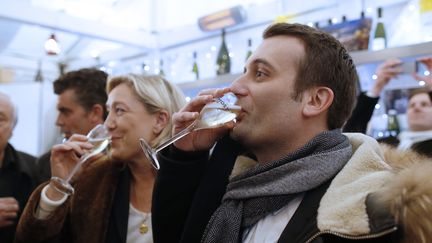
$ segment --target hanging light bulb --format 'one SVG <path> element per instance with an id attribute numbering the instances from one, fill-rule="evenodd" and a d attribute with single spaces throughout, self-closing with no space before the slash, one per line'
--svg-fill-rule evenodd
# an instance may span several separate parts
<path id="1" fill-rule="evenodd" d="M 54 33 L 52 33 L 47 41 L 46 41 L 44 46 L 47 54 L 50 55 L 58 55 L 60 52 L 60 47 L 58 43 L 57 39 Z"/>

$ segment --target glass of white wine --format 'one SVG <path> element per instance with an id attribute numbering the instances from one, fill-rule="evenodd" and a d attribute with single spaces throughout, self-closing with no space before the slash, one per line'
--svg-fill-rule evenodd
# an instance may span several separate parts
<path id="1" fill-rule="evenodd" d="M 101 124 L 98 124 L 87 134 L 88 142 L 92 143 L 95 146 L 93 148 L 82 155 L 79 160 L 66 179 L 64 179 L 57 177 L 51 177 L 51 183 L 55 188 L 57 190 L 68 195 L 73 194 L 74 190 L 70 183 L 71 180 L 76 173 L 87 160 L 92 157 L 100 153 L 105 150 L 110 143 L 111 139 L 111 135 L 105 125 Z"/>
<path id="2" fill-rule="evenodd" d="M 223 96 L 219 98 L 215 98 L 212 102 L 205 105 L 200 112 L 199 116 L 196 120 L 183 130 L 178 133 L 163 143 L 153 149 L 142 137 L 140 140 L 140 144 L 143 151 L 146 156 L 150 161 L 155 168 L 159 170 L 160 166 L 157 157 L 157 153 L 178 140 L 192 132 L 197 130 L 215 128 L 220 127 L 227 123 L 227 122 L 234 121 L 237 116 L 241 110 L 240 106 L 236 105 L 237 98 L 232 92 L 228 92 Z"/>

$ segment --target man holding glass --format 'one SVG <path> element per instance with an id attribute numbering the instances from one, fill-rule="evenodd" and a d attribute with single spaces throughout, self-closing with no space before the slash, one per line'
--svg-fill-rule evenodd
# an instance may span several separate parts
<path id="1" fill-rule="evenodd" d="M 58 115 L 56 123 L 65 139 L 67 139 L 73 134 L 87 134 L 95 125 L 103 123 L 107 115 L 105 104 L 107 99 L 106 89 L 105 91 L 108 74 L 103 71 L 95 69 L 85 68 L 69 72 L 63 75 L 53 82 L 54 93 L 58 95 L 57 104 Z M 37 161 L 41 181 L 48 181 L 51 177 L 51 171 L 50 164 L 51 150 L 41 156 Z"/>
<path id="2" fill-rule="evenodd" d="M 393 242 L 400 239 L 399 233 L 403 231 L 406 242 L 420 242 L 419 236 L 426 237 L 426 242 L 432 239 L 432 230 L 424 227 L 409 228 L 408 219 L 413 218 L 428 225 L 428 216 L 432 206 L 420 207 L 426 201 L 432 199 L 432 195 L 421 193 L 426 199 L 412 197 L 411 191 L 405 191 L 404 197 L 410 197 L 422 213 L 414 215 L 404 211 L 403 217 L 397 217 L 406 205 L 400 204 L 401 180 L 408 178 L 393 173 L 388 163 L 392 163 L 374 140 L 361 134 L 341 134 L 341 128 L 351 114 L 356 97 L 357 72 L 352 60 L 343 46 L 330 35 L 304 25 L 283 23 L 271 25 L 263 34 L 264 41 L 247 61 L 243 75 L 233 82 L 230 88 L 204 91 L 173 117 L 175 133 L 180 131 L 198 117 L 199 110 L 207 103 L 229 91 L 235 94 L 242 109 L 235 122 L 220 128 L 193 132 L 159 154 L 160 167 L 153 196 L 153 225 L 155 242 L 341 242 L 357 239 L 367 242 Z M 237 163 L 233 163 L 237 151 L 243 151 L 238 144 L 242 145 L 255 159 L 256 163 L 237 158 Z M 428 180 L 425 174 L 419 175 L 410 183 L 417 186 Z M 432 166 L 422 162 L 420 172 L 432 173 Z M 210 157 L 208 151 L 218 141 Z M 403 165 L 402 161 L 394 155 L 393 159 Z M 411 155 L 411 161 L 417 159 L 416 155 Z M 421 220 L 415 215 L 422 215 Z"/>

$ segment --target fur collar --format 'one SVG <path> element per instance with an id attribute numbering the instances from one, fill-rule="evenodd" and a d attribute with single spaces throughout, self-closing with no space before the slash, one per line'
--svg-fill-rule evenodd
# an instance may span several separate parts
<path id="1" fill-rule="evenodd" d="M 332 181 L 327 191 L 321 200 L 317 220 L 318 228 L 322 231 L 329 231 L 352 235 L 362 235 L 371 233 L 366 205 L 366 199 L 368 195 L 384 185 L 388 179 L 392 176 L 391 168 L 385 161 L 384 156 L 378 144 L 374 139 L 362 134 L 356 133 L 352 134 L 346 134 L 350 140 L 354 154 L 337 176 Z"/>
<path id="2" fill-rule="evenodd" d="M 425 243 L 432 242 L 432 182 L 431 178 L 432 172 L 432 159 L 428 157 L 420 155 L 412 151 L 403 151 L 392 149 L 391 147 L 385 146 L 383 149 L 384 156 L 387 162 L 392 166 L 392 170 L 395 175 L 391 177 L 389 181 L 377 192 L 377 203 L 389 208 L 392 213 L 395 217 L 396 222 L 403 228 L 403 232 L 404 238 L 402 242 L 407 243 L 416 242 Z"/>
<path id="3" fill-rule="evenodd" d="M 372 193 L 376 195 L 374 205 L 380 207 L 389 209 L 394 216 L 397 224 L 403 228 L 404 236 L 404 242 L 432 242 L 432 219 L 428 216 L 432 215 L 432 181 L 429 177 L 432 173 L 432 162 L 430 158 L 423 157 L 412 151 L 400 151 L 385 145 L 380 145 L 374 139 L 360 133 L 346 133 L 345 135 L 349 138 L 353 149 L 353 155 L 346 165 L 334 179 L 321 201 L 318 211 L 318 228 L 322 231 L 329 231 L 351 235 L 366 235 L 372 233 L 366 205 L 367 196 Z M 235 176 L 252 167 L 257 165 L 257 162 L 245 156 L 239 156 L 234 166 L 231 177 Z"/>

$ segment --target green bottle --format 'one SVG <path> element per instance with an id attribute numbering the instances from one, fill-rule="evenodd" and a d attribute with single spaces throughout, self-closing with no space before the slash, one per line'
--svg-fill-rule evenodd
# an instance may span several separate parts
<path id="1" fill-rule="evenodd" d="M 36 81 L 34 82 L 43 82 L 44 79 L 42 73 L 42 62 L 40 61 L 38 61 L 38 67 L 36 75 L 34 80 Z"/>
<path id="2" fill-rule="evenodd" d="M 247 61 L 252 54 L 252 41 L 249 37 L 248 42 L 248 52 L 247 50 L 245 61 Z"/>
<path id="3" fill-rule="evenodd" d="M 159 75 L 161 76 L 165 76 L 165 74 L 163 68 L 163 59 L 160 59 L 159 66 Z"/>
<path id="4" fill-rule="evenodd" d="M 400 129 L 396 110 L 392 109 L 391 108 L 388 112 L 388 124 L 387 131 L 389 132 L 389 136 L 396 137 L 400 133 Z"/>
<path id="5" fill-rule="evenodd" d="M 385 28 L 382 19 L 382 9 L 380 6 L 378 9 L 378 19 L 374 35 L 374 37 L 372 45 L 372 50 L 381 50 L 386 48 L 387 46 L 387 41 L 386 37 Z"/>
<path id="6" fill-rule="evenodd" d="M 199 80 L 199 71 L 197 63 L 197 52 L 195 52 L 197 51 L 193 52 L 193 60 L 194 60 L 193 64 L 192 71 L 195 75 L 195 80 Z"/>
<path id="7" fill-rule="evenodd" d="M 231 66 L 229 54 L 225 41 L 225 31 L 226 30 L 222 29 L 222 41 L 217 58 L 217 75 L 221 75 L 230 73 L 230 70 Z"/>

